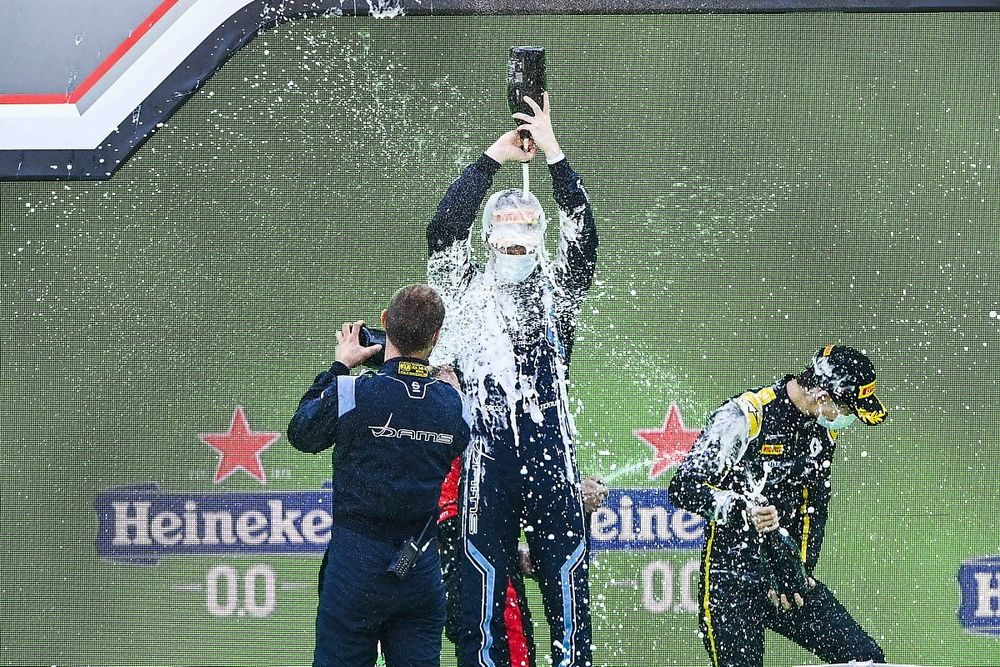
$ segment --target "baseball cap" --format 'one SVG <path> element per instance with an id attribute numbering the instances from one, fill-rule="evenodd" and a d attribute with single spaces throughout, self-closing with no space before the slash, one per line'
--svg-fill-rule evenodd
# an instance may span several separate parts
<path id="1" fill-rule="evenodd" d="M 850 407 L 862 422 L 868 425 L 878 425 L 887 418 L 888 412 L 881 400 L 875 395 L 876 383 L 876 374 L 874 366 L 868 357 L 854 348 L 840 345 L 827 345 L 817 351 L 813 357 L 811 366 L 818 386 L 829 392 L 837 403 Z"/>

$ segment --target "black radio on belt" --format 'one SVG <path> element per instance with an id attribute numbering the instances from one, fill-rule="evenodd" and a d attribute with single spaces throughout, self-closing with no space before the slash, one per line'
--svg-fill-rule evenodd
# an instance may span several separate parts
<path id="1" fill-rule="evenodd" d="M 395 558 L 387 568 L 387 572 L 391 573 L 401 580 L 406 578 L 413 566 L 420 556 L 427 548 L 431 544 L 429 540 L 423 544 L 423 548 L 416 545 L 423 542 L 424 535 L 436 517 L 433 513 L 432 515 L 415 541 L 411 538 L 406 540 L 400 549 Z"/>
<path id="2" fill-rule="evenodd" d="M 401 548 L 395 559 L 386 570 L 395 575 L 398 579 L 402 580 L 406 578 L 420 554 L 421 551 L 412 539 L 408 539 Z"/>

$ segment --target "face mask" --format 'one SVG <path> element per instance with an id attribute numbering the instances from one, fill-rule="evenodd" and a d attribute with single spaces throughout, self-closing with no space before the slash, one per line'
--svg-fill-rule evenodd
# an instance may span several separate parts
<path id="1" fill-rule="evenodd" d="M 835 419 L 831 421 L 820 415 L 817 419 L 818 424 L 826 428 L 839 431 L 847 428 L 854 424 L 857 420 L 857 416 L 853 414 L 839 414 Z"/>
<path id="2" fill-rule="evenodd" d="M 533 253 L 524 255 L 511 255 L 495 254 L 492 259 L 493 270 L 498 280 L 504 283 L 519 283 L 524 281 L 534 270 L 538 265 L 537 256 Z"/>

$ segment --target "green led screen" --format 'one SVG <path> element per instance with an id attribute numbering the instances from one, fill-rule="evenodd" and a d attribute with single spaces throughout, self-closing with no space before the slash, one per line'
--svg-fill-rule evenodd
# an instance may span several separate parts
<path id="1" fill-rule="evenodd" d="M 676 467 L 654 471 L 654 450 L 640 432 L 662 432 L 672 412 L 691 431 L 724 399 L 800 369 L 820 345 L 842 342 L 868 351 L 879 370 L 879 393 L 892 413 L 883 427 L 845 431 L 838 446 L 826 542 L 817 573 L 885 650 L 891 663 L 980 667 L 1000 666 L 1000 351 L 1000 232 L 1000 85 L 997 74 L 1000 17 L 994 14 L 798 14 L 794 15 L 320 19 L 285 25 L 254 40 L 226 64 L 109 182 L 0 183 L 4 300 L 2 497 L 0 581 L 2 664 L 286 665 L 310 662 L 323 527 L 315 516 L 287 533 L 211 548 L 184 533 L 185 513 L 253 506 L 267 520 L 322 497 L 330 459 L 300 455 L 283 434 L 303 390 L 333 360 L 334 332 L 345 319 L 375 320 L 396 287 L 426 280 L 426 225 L 450 181 L 510 124 L 505 99 L 506 51 L 519 43 L 545 46 L 556 136 L 590 193 L 601 239 L 597 279 L 582 312 L 571 372 L 581 469 L 607 478 L 613 501 L 596 519 L 591 577 L 596 664 L 620 667 L 709 665 L 697 628 L 699 535 L 683 522 L 625 526 L 624 505 L 659 502 Z M 221 455 L 207 441 L 244 425 L 264 441 L 258 457 L 217 480 Z M 769 633 L 766 666 L 818 664 L 816 657 Z M 531 167 L 532 185 L 554 219 L 548 172 L 539 158 Z M 140 514 L 166 507 L 179 519 L 147 524 L 149 545 L 135 544 Z M 520 185 L 520 168 L 508 164 L 494 181 L 497 188 Z M 537 588 L 529 581 L 539 642 L 547 640 Z"/>

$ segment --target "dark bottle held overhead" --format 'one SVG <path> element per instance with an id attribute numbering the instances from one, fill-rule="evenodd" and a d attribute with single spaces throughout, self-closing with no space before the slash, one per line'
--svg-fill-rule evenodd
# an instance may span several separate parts
<path id="1" fill-rule="evenodd" d="M 542 94 L 546 88 L 545 75 L 545 53 L 544 48 L 531 46 L 517 46 L 511 48 L 508 64 L 508 82 L 507 95 L 508 103 L 511 113 L 523 113 L 534 116 L 533 110 L 523 99 L 526 95 L 538 104 L 542 106 Z M 529 138 L 531 133 L 526 130 L 520 130 L 521 138 Z"/>

